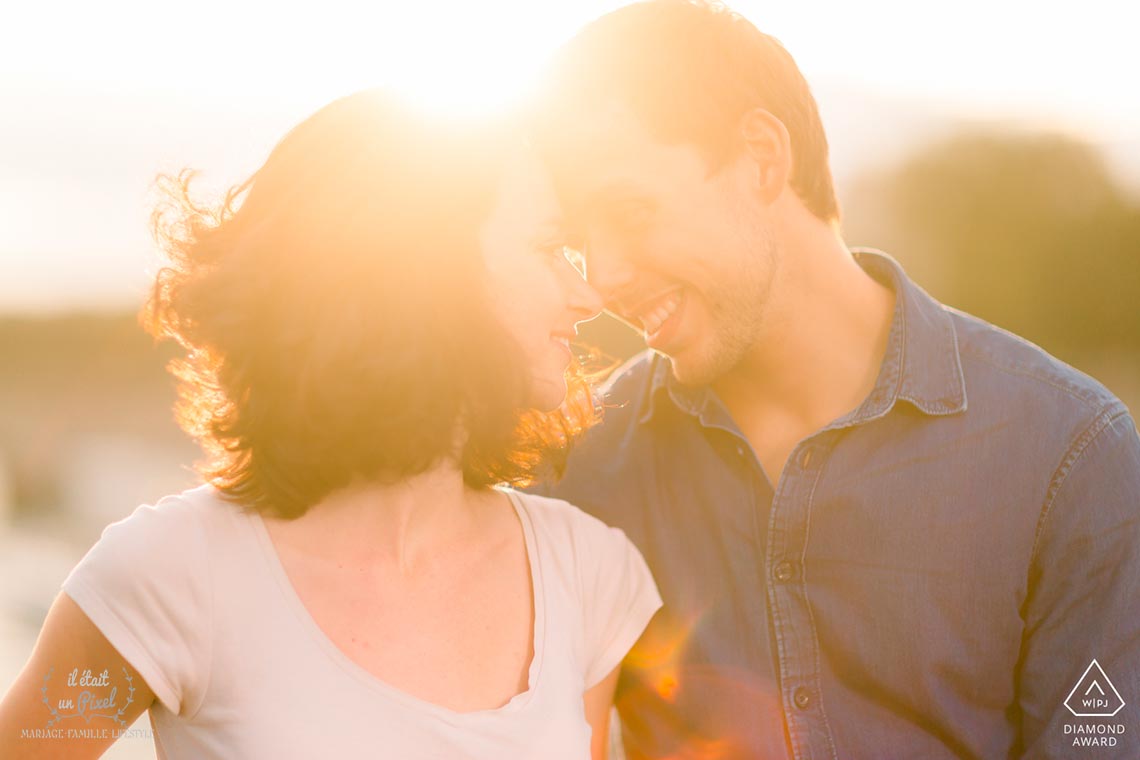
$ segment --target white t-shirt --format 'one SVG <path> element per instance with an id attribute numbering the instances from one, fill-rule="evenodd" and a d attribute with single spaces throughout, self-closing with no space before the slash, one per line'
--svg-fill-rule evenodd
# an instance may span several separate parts
<path id="1" fill-rule="evenodd" d="M 301 602 L 277 556 L 262 519 L 223 501 L 211 485 L 203 485 L 137 508 L 129 517 L 111 524 L 63 583 L 63 588 L 152 689 L 157 699 L 150 711 L 159 758 L 271 760 L 371 757 L 383 758 L 584 760 L 589 757 L 590 728 L 584 716 L 583 694 L 620 663 L 662 602 L 642 555 L 619 529 L 609 527 L 564 501 L 506 489 L 522 523 L 534 587 L 534 649 L 527 689 L 499 708 L 457 713 L 389 686 L 347 657 L 322 631 Z"/>

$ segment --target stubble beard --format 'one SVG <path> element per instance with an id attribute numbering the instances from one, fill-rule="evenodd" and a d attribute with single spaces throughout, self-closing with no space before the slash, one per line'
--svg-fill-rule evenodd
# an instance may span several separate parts
<path id="1" fill-rule="evenodd" d="M 698 354 L 689 361 L 678 364 L 674 360 L 674 375 L 682 385 L 694 387 L 710 385 L 739 367 L 762 339 L 764 333 L 766 309 L 774 282 L 777 278 L 779 260 L 774 239 L 768 234 L 757 234 L 751 253 L 742 257 L 742 264 L 736 271 L 723 273 L 717 288 L 708 292 L 705 301 L 710 320 L 709 334 Z"/>

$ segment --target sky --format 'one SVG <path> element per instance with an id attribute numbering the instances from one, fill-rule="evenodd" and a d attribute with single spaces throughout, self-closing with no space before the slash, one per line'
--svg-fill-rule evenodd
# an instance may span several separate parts
<path id="1" fill-rule="evenodd" d="M 457 3 L 399 2 L 284 4 L 228 2 L 60 3 L 46 1 L 7 9 L 0 33 L 0 313 L 132 308 L 158 263 L 146 229 L 150 181 L 157 172 L 189 165 L 203 169 L 206 187 L 223 187 L 254 169 L 288 127 L 337 96 L 368 86 L 389 85 L 443 110 L 493 108 L 531 84 L 544 58 L 584 22 L 624 3 L 601 0 L 491 0 Z M 964 0 L 944 4 L 866 0 L 851 2 L 764 2 L 744 0 L 729 5 L 786 44 L 813 85 L 830 139 L 842 194 L 843 178 L 884 160 L 949 119 L 995 121 L 1070 133 L 1101 146 L 1122 178 L 1140 187 L 1140 48 L 1133 40 L 1140 21 L 1140 3 L 1106 0 L 1071 3 Z"/>

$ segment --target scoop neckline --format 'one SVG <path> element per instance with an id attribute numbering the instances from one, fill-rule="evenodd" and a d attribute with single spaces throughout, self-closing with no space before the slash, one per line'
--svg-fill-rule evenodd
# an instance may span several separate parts
<path id="1" fill-rule="evenodd" d="M 248 515 L 264 559 L 286 602 L 303 629 L 340 668 L 375 691 L 409 708 L 432 713 L 451 720 L 458 720 L 490 716 L 517 711 L 529 704 L 537 690 L 544 660 L 546 625 L 546 607 L 541 563 L 532 518 L 519 493 L 511 488 L 493 487 L 507 496 L 522 526 L 530 574 L 533 609 L 532 640 L 532 658 L 528 669 L 527 688 L 511 697 L 507 702 L 497 707 L 458 711 L 416 696 L 388 683 L 357 663 L 340 649 L 319 626 L 298 595 L 278 555 L 262 516 L 256 512 Z"/>

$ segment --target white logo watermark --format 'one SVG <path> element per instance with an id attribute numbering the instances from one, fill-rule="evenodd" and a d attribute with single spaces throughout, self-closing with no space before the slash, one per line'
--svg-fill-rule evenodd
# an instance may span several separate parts
<path id="1" fill-rule="evenodd" d="M 1107 718 L 1116 716 L 1126 704 L 1097 660 L 1093 659 L 1063 703 L 1074 716 L 1084 718 Z M 1077 723 L 1066 723 L 1063 727 L 1064 736 L 1072 738 L 1071 747 L 1116 747 L 1119 736 L 1126 732 L 1124 723 L 1111 723 L 1103 721 L 1084 721 Z"/>
<path id="2" fill-rule="evenodd" d="M 1065 701 L 1065 705 L 1075 717 L 1113 717 L 1124 707 L 1125 702 L 1095 658 L 1094 658 Z"/>
<path id="3" fill-rule="evenodd" d="M 122 681 L 118 684 L 106 669 L 96 676 L 90 669 L 82 670 L 75 668 L 66 675 L 65 684 L 55 686 L 55 694 L 49 695 L 48 690 L 55 669 L 49 670 L 41 687 L 41 701 L 48 709 L 51 716 L 45 728 L 50 729 L 68 719 L 80 718 L 88 725 L 96 718 L 109 719 L 122 728 L 126 728 L 127 724 L 123 716 L 132 703 L 135 690 L 132 676 L 124 666 Z M 124 687 L 126 701 L 120 705 L 120 686 Z"/>

